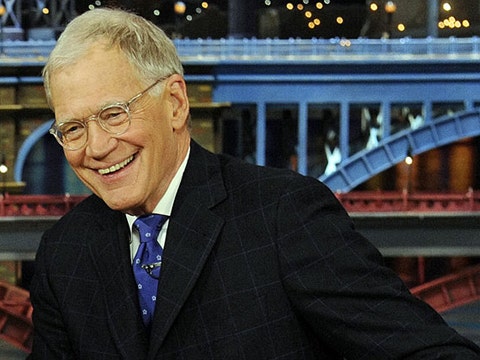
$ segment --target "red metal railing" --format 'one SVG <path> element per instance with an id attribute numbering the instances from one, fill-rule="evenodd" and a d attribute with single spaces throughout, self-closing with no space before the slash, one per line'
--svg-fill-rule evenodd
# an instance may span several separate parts
<path id="1" fill-rule="evenodd" d="M 348 212 L 465 212 L 480 211 L 480 192 L 471 189 L 465 193 L 410 193 L 405 191 L 401 192 L 365 191 L 342 193 L 335 194 Z"/>
<path id="2" fill-rule="evenodd" d="M 480 211 L 480 191 L 469 190 L 465 193 L 416 193 L 389 191 L 361 191 L 335 194 L 348 212 L 469 212 Z M 55 216 L 64 214 L 87 196 L 81 195 L 13 195 L 5 194 L 4 196 L 0 195 L 0 216 L 37 216 L 46 215 Z"/>
<path id="3" fill-rule="evenodd" d="M 410 289 L 413 294 L 429 304 L 439 312 L 443 312 L 465 304 L 480 300 L 480 264 L 456 273 L 442 277 L 432 281 Z"/>
<path id="4" fill-rule="evenodd" d="M 0 281 L 0 338 L 10 343 L 26 352 L 30 352 L 32 344 L 33 329 L 32 320 L 32 307 L 30 303 L 29 295 L 28 291 L 3 281 Z"/>
<path id="5" fill-rule="evenodd" d="M 12 195 L 6 194 L 2 196 L 0 194 L 0 216 L 40 216 L 44 215 L 49 216 L 62 216 L 87 196 L 72 196 L 68 194 L 64 195 Z"/>

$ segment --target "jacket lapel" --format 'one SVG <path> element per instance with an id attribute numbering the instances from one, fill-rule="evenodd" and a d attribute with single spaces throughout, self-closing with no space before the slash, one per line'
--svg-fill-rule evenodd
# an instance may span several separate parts
<path id="1" fill-rule="evenodd" d="M 210 209 L 216 204 L 225 198 L 226 194 L 222 184 L 219 165 L 215 156 L 208 153 L 193 143 L 190 156 L 174 206 L 169 224 L 163 258 L 162 270 L 159 284 L 148 359 L 154 359 L 176 317 L 187 299 L 197 280 L 223 226 L 223 219 L 214 214 Z"/>
<path id="2" fill-rule="evenodd" d="M 141 359 L 147 357 L 148 341 L 138 308 L 138 302 L 135 283 L 131 270 L 129 246 L 130 231 L 124 213 L 110 211 L 108 216 L 104 217 L 102 212 L 102 224 L 106 224 L 95 235 L 90 242 L 91 255 L 103 288 L 105 307 L 108 318 L 110 331 L 119 351 L 125 359 Z"/>

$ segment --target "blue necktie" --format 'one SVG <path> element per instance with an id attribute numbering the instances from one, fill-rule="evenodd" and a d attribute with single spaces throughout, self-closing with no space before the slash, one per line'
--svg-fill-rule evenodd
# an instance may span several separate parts
<path id="1" fill-rule="evenodd" d="M 137 284 L 139 299 L 143 322 L 148 329 L 153 318 L 159 277 L 162 260 L 162 254 L 163 250 L 157 240 L 158 235 L 164 223 L 168 217 L 163 215 L 155 214 L 140 216 L 135 220 L 134 225 L 138 230 L 140 238 L 140 244 L 133 261 L 133 270 Z"/>

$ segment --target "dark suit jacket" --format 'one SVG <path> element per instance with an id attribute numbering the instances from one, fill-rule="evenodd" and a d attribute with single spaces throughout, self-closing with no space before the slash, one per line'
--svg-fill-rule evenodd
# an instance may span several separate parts
<path id="1" fill-rule="evenodd" d="M 109 209 L 100 198 L 91 196 L 65 216 L 42 238 L 36 261 L 36 272 L 31 289 L 35 333 L 32 358 L 37 359 L 311 359 L 397 359 L 409 356 L 413 359 L 437 359 L 438 354 L 453 354 L 448 359 L 480 359 L 478 349 L 449 328 L 433 310 L 411 296 L 400 280 L 384 266 L 377 250 L 355 231 L 351 221 L 330 191 L 317 180 L 284 170 L 256 167 L 225 156 L 211 154 L 193 143 L 190 158 L 175 202 L 168 230 L 152 332 L 148 338 L 142 323 L 129 256 L 129 230 L 124 214 Z M 427 356 L 421 349 L 433 348 L 433 355 Z"/>

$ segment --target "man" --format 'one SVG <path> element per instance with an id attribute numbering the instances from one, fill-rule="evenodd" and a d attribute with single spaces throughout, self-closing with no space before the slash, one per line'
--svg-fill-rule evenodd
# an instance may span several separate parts
<path id="1" fill-rule="evenodd" d="M 285 170 L 256 167 L 230 157 L 209 153 L 191 140 L 188 129 L 189 107 L 182 67 L 173 46 L 162 31 L 140 17 L 118 10 L 96 9 L 83 14 L 69 24 L 54 49 L 44 71 L 45 89 L 56 119 L 51 131 L 64 148 L 65 156 L 76 174 L 94 193 L 44 234 L 37 254 L 36 271 L 31 289 L 35 335 L 31 359 L 383 359 L 480 359 L 480 350 L 446 325 L 438 314 L 410 294 L 401 281 L 383 265 L 379 252 L 354 230 L 351 220 L 329 190 L 317 180 Z M 169 217 L 152 244 L 164 247 L 156 262 L 144 263 L 136 258 L 145 241 L 135 225 L 138 219 L 151 218 L 153 212 Z M 133 269 L 138 265 L 155 280 L 155 293 L 149 298 L 155 305 L 154 312 L 142 304 L 145 287 Z"/>

